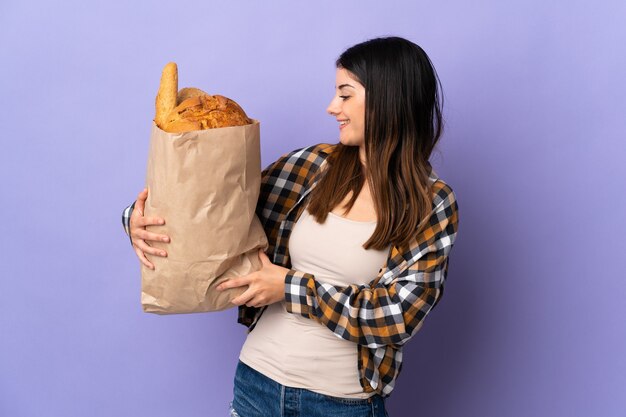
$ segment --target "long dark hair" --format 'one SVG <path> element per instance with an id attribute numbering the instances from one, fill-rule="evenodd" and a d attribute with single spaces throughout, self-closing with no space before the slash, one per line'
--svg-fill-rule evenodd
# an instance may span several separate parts
<path id="1" fill-rule="evenodd" d="M 348 146 L 338 143 L 329 158 L 328 170 L 312 192 L 308 209 L 320 224 L 324 222 L 327 216 L 352 190 L 352 195 L 346 207 L 348 211 L 352 208 L 366 180 L 369 184 L 378 220 L 375 231 L 363 247 L 383 250 L 390 242 L 400 248 L 406 248 L 426 223 L 433 201 L 429 179 L 431 167 L 429 158 L 442 133 L 442 108 L 441 83 L 429 58 L 422 48 L 411 41 L 398 37 L 384 37 L 371 39 L 353 46 L 344 51 L 336 61 L 336 67 L 345 69 L 365 87 L 365 133 L 364 141 L 367 163 L 365 174 L 359 158 L 358 146 Z"/>

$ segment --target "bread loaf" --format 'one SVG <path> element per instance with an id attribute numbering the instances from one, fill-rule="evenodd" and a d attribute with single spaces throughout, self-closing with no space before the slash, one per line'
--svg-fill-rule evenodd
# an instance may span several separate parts
<path id="1" fill-rule="evenodd" d="M 158 127 L 167 132 L 176 133 L 215 128 L 246 125 L 253 122 L 247 116 L 245 112 L 235 101 L 221 95 L 211 95 L 197 88 L 184 88 L 178 91 L 178 76 L 176 64 L 172 62 L 167 64 L 163 70 L 158 94 L 156 100 L 156 114 L 154 120 Z"/>
<path id="2" fill-rule="evenodd" d="M 196 88 L 184 88 L 178 91 L 177 101 L 177 104 L 181 103 L 185 100 L 189 98 L 201 96 L 209 96 L 208 93 Z"/>

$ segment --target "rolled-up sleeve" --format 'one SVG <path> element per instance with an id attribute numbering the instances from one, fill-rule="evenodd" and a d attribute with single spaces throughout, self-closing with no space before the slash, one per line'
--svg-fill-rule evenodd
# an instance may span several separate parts
<path id="1" fill-rule="evenodd" d="M 444 196 L 431 213 L 428 225 L 416 238 L 409 252 L 402 255 L 410 265 L 391 280 L 386 273 L 374 286 L 375 280 L 368 285 L 337 286 L 317 281 L 312 274 L 292 269 L 285 276 L 286 311 L 315 320 L 327 327 L 339 337 L 374 349 L 387 345 L 402 346 L 421 328 L 426 317 L 441 297 L 448 268 L 448 258 L 457 235 L 458 221 L 458 207 L 455 196 L 447 184 L 444 188 Z"/>
<path id="2" fill-rule="evenodd" d="M 122 224 L 125 232 L 128 236 L 131 244 L 132 246 L 132 240 L 130 236 L 130 218 L 135 205 L 136 201 L 129 206 L 124 209 L 122 215 Z"/>

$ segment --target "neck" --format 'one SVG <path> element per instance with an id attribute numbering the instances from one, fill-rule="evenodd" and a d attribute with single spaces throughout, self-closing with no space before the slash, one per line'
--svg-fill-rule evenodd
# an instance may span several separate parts
<path id="1" fill-rule="evenodd" d="M 362 164 L 365 168 L 367 166 L 366 159 L 366 155 L 365 150 L 363 145 L 360 145 L 359 148 L 359 157 Z"/>

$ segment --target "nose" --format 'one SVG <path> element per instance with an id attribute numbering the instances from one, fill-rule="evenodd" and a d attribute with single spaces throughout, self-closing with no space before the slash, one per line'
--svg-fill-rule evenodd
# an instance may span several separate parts
<path id="1" fill-rule="evenodd" d="M 340 112 L 337 105 L 337 101 L 334 97 L 329 104 L 326 110 L 327 113 L 332 116 L 336 116 Z"/>

